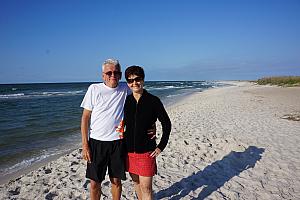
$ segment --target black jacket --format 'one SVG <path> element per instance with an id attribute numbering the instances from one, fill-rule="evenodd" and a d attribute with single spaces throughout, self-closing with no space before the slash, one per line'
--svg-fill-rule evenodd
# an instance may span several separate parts
<path id="1" fill-rule="evenodd" d="M 155 150 L 156 146 L 162 151 L 163 151 L 166 146 L 167 145 L 171 129 L 171 122 L 166 111 L 165 110 L 163 105 L 159 98 L 151 94 L 144 90 L 143 93 L 138 102 L 135 99 L 132 94 L 127 97 L 125 102 L 124 111 L 124 121 L 126 129 L 124 135 L 125 145 L 127 152 L 143 153 Z M 158 145 L 156 145 L 155 139 L 151 139 L 152 136 L 147 134 L 147 130 L 151 129 L 152 125 L 157 121 L 158 118 L 162 125 L 162 136 L 160 141 Z"/>

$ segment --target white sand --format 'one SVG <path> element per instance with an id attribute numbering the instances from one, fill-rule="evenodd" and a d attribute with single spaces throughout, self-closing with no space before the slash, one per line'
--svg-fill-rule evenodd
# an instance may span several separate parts
<path id="1" fill-rule="evenodd" d="M 300 199 L 300 121 L 287 120 L 291 117 L 297 118 L 300 114 L 300 88 L 285 88 L 266 86 L 259 86 L 245 82 L 234 82 L 235 86 L 208 90 L 194 94 L 168 108 L 168 112 L 172 121 L 173 127 L 169 143 L 166 149 L 158 158 L 158 166 L 159 172 L 154 181 L 154 187 L 155 199 L 271 199 Z M 85 177 L 85 163 L 81 159 L 80 149 L 49 163 L 45 166 L 0 186 L 0 199 L 89 199 L 89 185 Z M 129 179 L 123 182 L 123 199 L 135 199 L 132 184 Z M 103 183 L 103 199 L 111 199 L 109 182 L 107 178 Z"/>

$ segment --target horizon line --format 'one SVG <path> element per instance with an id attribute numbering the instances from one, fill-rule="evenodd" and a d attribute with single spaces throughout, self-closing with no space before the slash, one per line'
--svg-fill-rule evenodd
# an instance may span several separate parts
<path id="1" fill-rule="evenodd" d="M 12 83 L 14 82 L 8 83 L 0 83 L 0 85 L 5 85 L 22 84 L 57 84 L 80 83 L 100 83 L 104 81 L 71 81 L 69 82 L 20 82 Z M 257 81 L 255 80 L 246 80 L 240 79 L 234 80 L 232 79 L 228 80 L 230 79 L 226 80 L 145 80 L 145 82 L 155 82 L 153 81 L 160 82 L 168 82 L 185 81 L 190 81 L 188 82 L 195 81 Z M 120 82 L 127 82 L 122 80 L 121 80 Z"/>

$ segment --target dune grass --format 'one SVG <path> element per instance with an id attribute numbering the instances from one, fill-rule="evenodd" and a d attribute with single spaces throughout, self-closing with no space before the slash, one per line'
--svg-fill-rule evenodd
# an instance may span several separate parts
<path id="1" fill-rule="evenodd" d="M 266 85 L 266 84 L 282 86 L 290 87 L 295 86 L 300 86 L 300 76 L 278 76 L 274 77 L 265 77 L 257 80 L 257 83 L 260 85 Z"/>

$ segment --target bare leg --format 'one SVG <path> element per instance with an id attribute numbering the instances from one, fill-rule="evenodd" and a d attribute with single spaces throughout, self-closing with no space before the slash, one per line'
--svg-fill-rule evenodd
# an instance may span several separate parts
<path id="1" fill-rule="evenodd" d="M 91 180 L 90 185 L 90 194 L 91 200 L 100 200 L 101 192 L 101 183 L 99 183 L 93 180 Z"/>
<path id="2" fill-rule="evenodd" d="M 140 185 L 139 176 L 135 174 L 131 173 L 130 174 L 130 175 L 134 183 L 134 185 L 135 191 L 137 195 L 139 200 L 143 199 L 142 198 L 142 194 L 141 192 Z"/>
<path id="3" fill-rule="evenodd" d="M 142 194 L 142 199 L 145 200 L 151 200 L 153 199 L 152 188 L 152 181 L 153 177 L 151 177 L 139 176 L 140 186 L 140 187 Z"/>
<path id="4" fill-rule="evenodd" d="M 112 186 L 111 191 L 113 199 L 114 200 L 120 200 L 121 196 L 122 189 L 121 180 L 118 178 L 110 178 L 110 179 Z"/>

